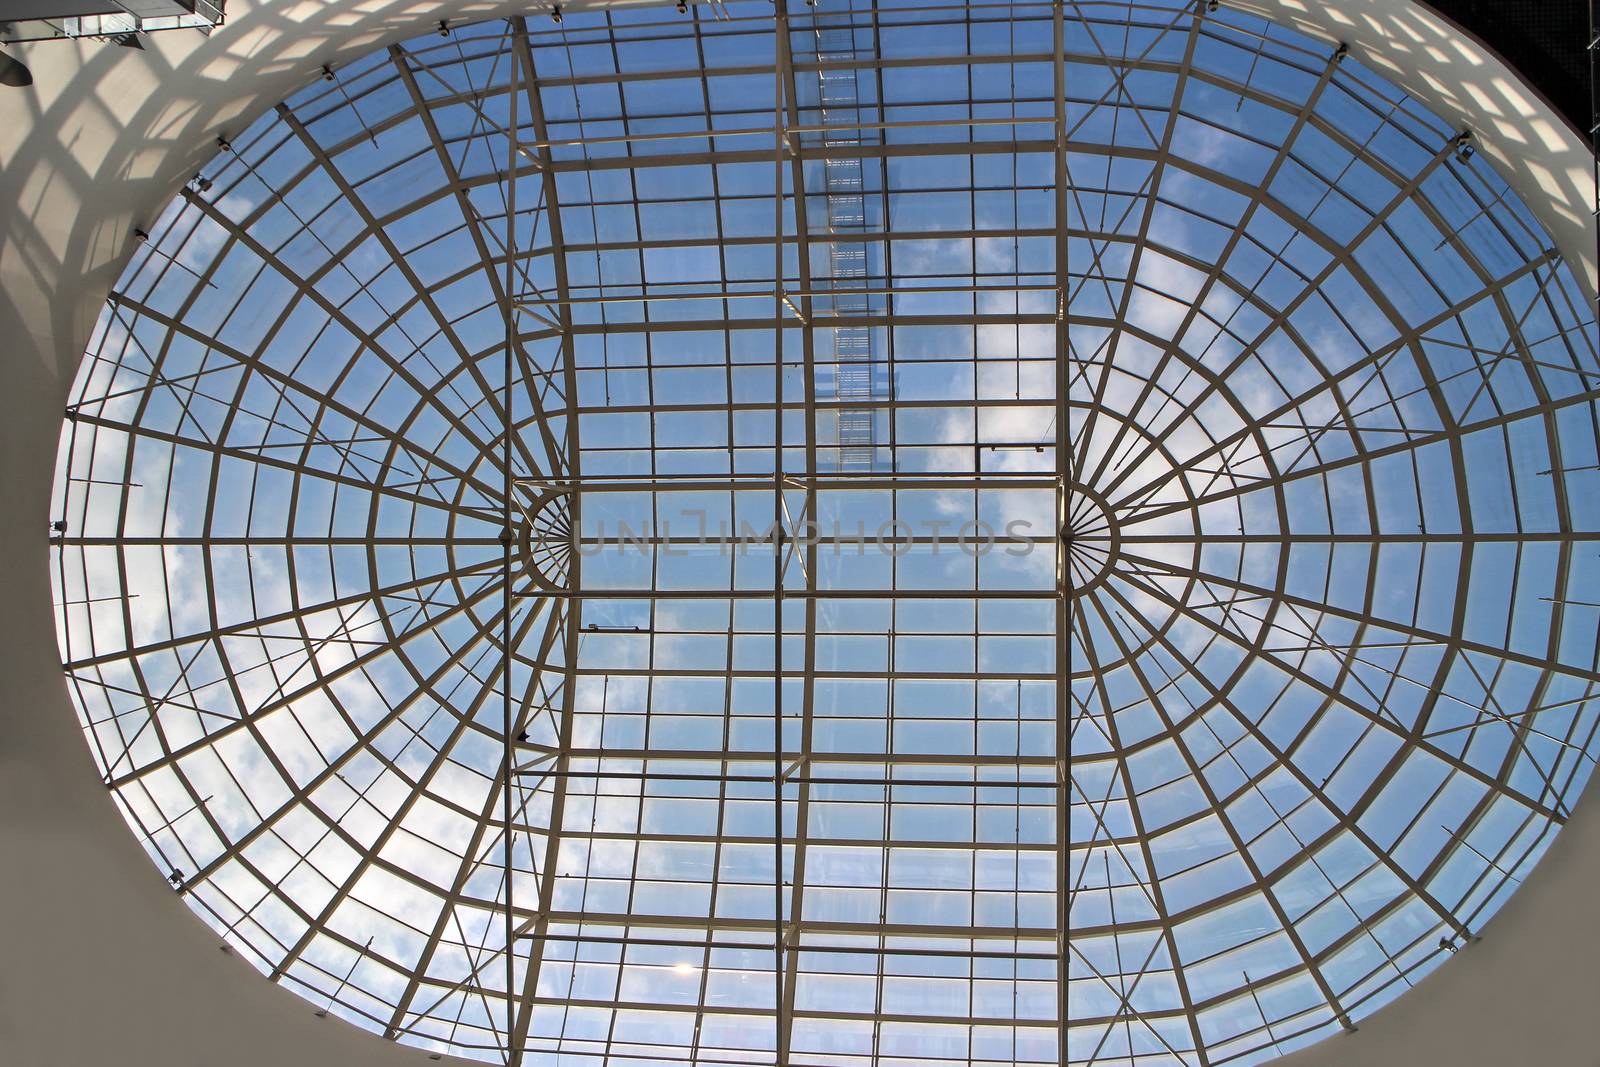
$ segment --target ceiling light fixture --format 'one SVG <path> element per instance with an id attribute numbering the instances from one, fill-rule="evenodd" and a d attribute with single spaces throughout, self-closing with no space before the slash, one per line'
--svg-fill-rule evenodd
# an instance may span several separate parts
<path id="1" fill-rule="evenodd" d="M 30 69 L 19 60 L 0 51 L 0 84 L 15 87 L 26 87 L 32 85 L 33 81 Z"/>

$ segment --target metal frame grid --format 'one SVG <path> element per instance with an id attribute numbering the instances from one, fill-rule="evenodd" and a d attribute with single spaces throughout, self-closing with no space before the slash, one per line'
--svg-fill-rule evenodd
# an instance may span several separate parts
<path id="1" fill-rule="evenodd" d="M 62 435 L 52 530 L 65 673 L 108 787 L 172 886 L 244 959 L 317 1005 L 391 1039 L 492 1062 L 1191 1065 L 1259 1062 L 1352 1025 L 1473 939 L 1562 824 L 1595 761 L 1596 609 L 1580 592 L 1594 578 L 1600 394 L 1592 312 L 1531 214 L 1456 132 L 1336 49 L 1209 3 L 821 3 L 579 11 L 441 29 L 323 77 L 234 138 L 143 236 L 90 343 Z"/>

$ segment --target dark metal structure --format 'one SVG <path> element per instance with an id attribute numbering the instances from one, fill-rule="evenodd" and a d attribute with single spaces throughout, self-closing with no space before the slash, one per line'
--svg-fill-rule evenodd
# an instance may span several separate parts
<path id="1" fill-rule="evenodd" d="M 224 21 L 225 0 L 8 0 L 0 14 L 0 43 L 101 38 L 136 48 L 139 34 L 189 28 L 207 34 Z"/>
<path id="2" fill-rule="evenodd" d="M 1430 6 L 1481 40 L 1548 99 L 1556 111 L 1564 115 L 1575 129 L 1588 131 L 1591 125 L 1588 90 L 1589 74 L 1585 50 L 1587 13 L 1584 0 L 1424 0 Z"/>

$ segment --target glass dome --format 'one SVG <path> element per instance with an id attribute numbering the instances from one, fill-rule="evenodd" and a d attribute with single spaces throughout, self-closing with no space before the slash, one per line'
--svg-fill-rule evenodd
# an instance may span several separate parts
<path id="1" fill-rule="evenodd" d="M 1526 206 L 1456 130 L 1343 51 L 1226 7 L 1185 2 L 937 4 L 826 0 L 570 10 L 439 29 L 324 75 L 236 134 L 144 231 L 89 343 L 63 426 L 51 522 L 64 673 L 106 784 L 162 875 L 233 951 L 325 1013 L 436 1053 L 525 1064 L 1160 1065 L 1256 1064 L 1351 1027 L 1474 940 L 1564 823 L 1595 762 L 1600 446 L 1594 322 L 1581 289 Z"/>

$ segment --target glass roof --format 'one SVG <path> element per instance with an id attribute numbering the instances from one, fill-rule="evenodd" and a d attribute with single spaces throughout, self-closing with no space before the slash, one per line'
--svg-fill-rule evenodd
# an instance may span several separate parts
<path id="1" fill-rule="evenodd" d="M 1342 51 L 1240 13 L 1190 2 L 955 4 L 825 1 L 637 7 L 447 27 L 333 71 L 229 139 L 138 242 L 90 341 L 64 422 L 52 514 L 58 627 L 67 680 L 106 784 L 163 876 L 240 957 L 325 1011 L 403 1043 L 491 1062 L 853 1065 L 1258 1063 L 1350 1027 L 1472 941 L 1549 845 L 1595 765 L 1600 448 L 1594 324 L 1578 285 L 1531 214 L 1463 135 Z"/>

